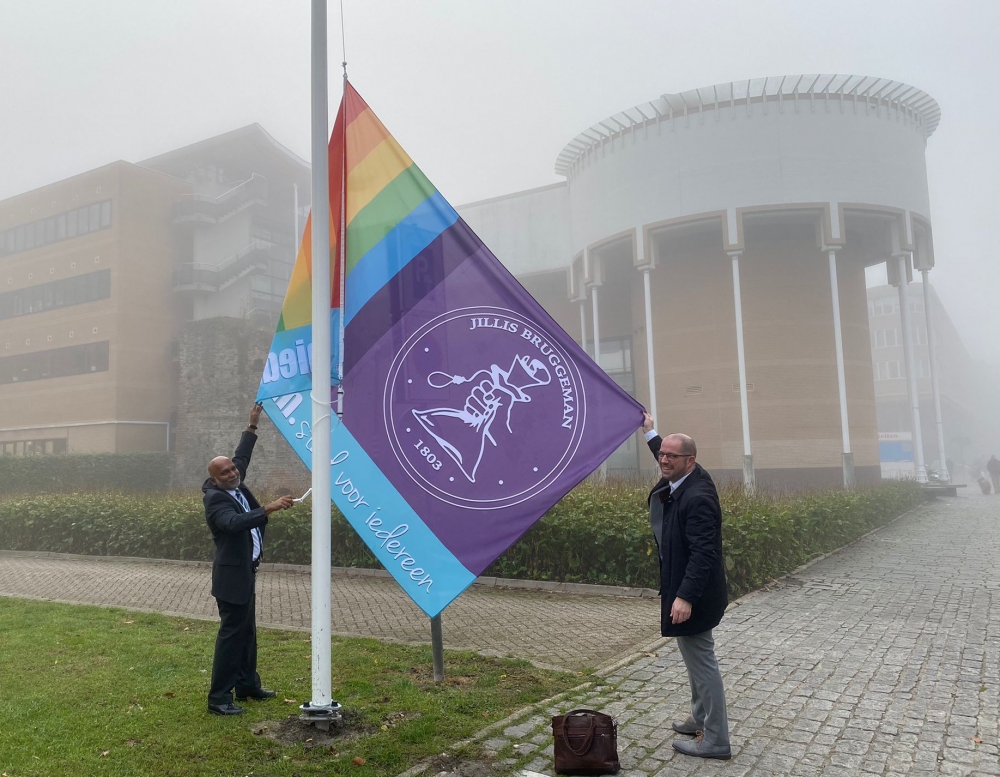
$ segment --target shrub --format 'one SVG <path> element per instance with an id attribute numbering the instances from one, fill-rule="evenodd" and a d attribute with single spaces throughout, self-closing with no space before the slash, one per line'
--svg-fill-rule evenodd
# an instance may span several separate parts
<path id="1" fill-rule="evenodd" d="M 213 551 L 200 498 L 188 493 L 82 493 L 18 496 L 0 501 L 0 549 L 211 561 Z M 892 520 L 924 499 L 919 487 L 910 482 L 889 482 L 863 489 L 790 496 L 746 493 L 741 487 L 729 486 L 720 491 L 724 517 L 724 553 L 731 596 L 741 595 L 823 553 L 827 553 Z M 584 483 L 565 497 L 483 574 L 502 577 L 657 588 L 658 584 L 657 556 L 645 506 L 648 483 L 612 480 Z M 298 505 L 271 520 L 267 528 L 266 559 L 274 563 L 309 564 L 311 556 L 311 517 L 308 505 Z M 334 509 L 331 562 L 336 566 L 378 568 L 377 561 L 343 517 Z"/>

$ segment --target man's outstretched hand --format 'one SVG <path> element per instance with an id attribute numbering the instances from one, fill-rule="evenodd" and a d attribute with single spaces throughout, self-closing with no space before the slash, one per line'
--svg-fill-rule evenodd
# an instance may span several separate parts
<path id="1" fill-rule="evenodd" d="M 294 504 L 292 496 L 282 496 L 264 507 L 265 515 L 269 515 L 273 512 L 288 509 Z"/>
<path id="2" fill-rule="evenodd" d="M 249 425 L 257 426 L 260 417 L 263 409 L 263 405 L 259 403 L 255 403 L 252 408 L 249 414 Z"/>
<path id="3" fill-rule="evenodd" d="M 643 421 L 642 428 L 644 432 L 648 432 L 653 430 L 655 426 L 654 420 L 652 416 L 647 412 L 643 410 Z"/>

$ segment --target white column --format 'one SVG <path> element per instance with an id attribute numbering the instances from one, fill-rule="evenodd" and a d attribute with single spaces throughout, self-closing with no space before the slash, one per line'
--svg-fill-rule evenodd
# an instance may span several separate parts
<path id="1" fill-rule="evenodd" d="M 729 252 L 732 259 L 736 335 L 737 339 L 738 370 L 739 375 L 743 441 L 744 453 L 744 482 L 747 487 L 753 488 L 755 479 L 753 466 L 750 436 L 746 369 L 745 358 L 739 262 L 742 251 Z"/>
<path id="2" fill-rule="evenodd" d="M 939 468 L 940 476 L 946 481 L 951 479 L 952 475 L 948 470 L 946 459 L 938 373 L 937 367 L 935 334 L 931 316 L 931 302 L 927 269 L 921 269 L 924 302 L 925 322 L 927 333 L 927 343 L 932 386 L 939 458 Z"/>
<path id="3" fill-rule="evenodd" d="M 599 287 L 595 284 L 592 288 L 592 299 L 593 331 L 593 342 L 594 340 L 593 357 L 594 361 L 599 365 L 600 359 L 600 343 L 599 324 L 598 301 L 598 293 Z"/>
<path id="4" fill-rule="evenodd" d="M 329 213 L 329 179 L 328 153 L 329 133 L 327 63 L 327 25 L 326 0 L 311 0 L 311 72 L 312 230 L 311 234 L 313 347 L 312 400 L 313 465 L 312 470 L 311 626 L 312 638 L 312 695 L 308 706 L 318 713 L 332 710 L 331 627 L 331 504 L 330 481 L 331 417 L 331 354 L 330 307 L 331 291 Z"/>
<path id="5" fill-rule="evenodd" d="M 926 471 L 924 461 L 920 420 L 918 387 L 917 387 L 911 328 L 910 313 L 908 306 L 908 292 L 907 269 L 908 254 L 901 253 L 896 256 L 899 278 L 898 293 L 899 297 L 901 325 L 903 333 L 904 355 L 908 390 L 911 408 L 912 438 L 914 457 L 915 476 L 918 482 L 926 482 Z"/>
<path id="6" fill-rule="evenodd" d="M 585 353 L 587 349 L 586 320 L 586 312 L 585 308 L 586 302 L 586 298 L 585 296 L 580 299 L 579 309 L 580 311 L 581 339 L 580 344 Z"/>
<path id="7" fill-rule="evenodd" d="M 599 284 L 594 284 L 591 288 L 592 298 L 593 332 L 593 359 L 600 367 L 600 341 L 598 300 L 599 294 Z M 602 478 L 607 477 L 607 461 L 605 460 L 600 466 L 599 471 Z"/>
<path id="8" fill-rule="evenodd" d="M 657 412 L 653 337 L 653 323 L 651 303 L 650 271 L 648 267 L 643 270 L 645 318 L 647 354 L 648 387 L 649 395 L 649 411 L 654 419 L 658 419 Z"/>
<path id="9" fill-rule="evenodd" d="M 833 314 L 841 425 L 843 450 L 842 455 L 842 463 L 844 482 L 845 487 L 853 487 L 855 483 L 854 464 L 850 444 L 845 366 L 843 351 L 842 328 L 839 294 L 839 285 L 835 250 L 828 250 L 828 254 Z"/>

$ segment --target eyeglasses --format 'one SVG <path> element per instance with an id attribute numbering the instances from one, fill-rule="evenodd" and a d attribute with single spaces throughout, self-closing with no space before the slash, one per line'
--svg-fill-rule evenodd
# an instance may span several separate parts
<path id="1" fill-rule="evenodd" d="M 657 459 L 666 459 L 671 462 L 673 462 L 681 458 L 685 458 L 693 456 L 691 454 L 683 454 L 671 453 L 657 452 Z"/>

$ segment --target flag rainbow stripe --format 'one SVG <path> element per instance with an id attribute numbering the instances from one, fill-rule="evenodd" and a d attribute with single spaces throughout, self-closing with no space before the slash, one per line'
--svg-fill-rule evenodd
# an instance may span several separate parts
<path id="1" fill-rule="evenodd" d="M 346 108 L 346 283 L 345 326 L 352 332 L 344 338 L 350 343 L 345 352 L 345 374 L 361 358 L 370 346 L 408 311 L 435 283 L 426 278 L 419 284 L 405 283 L 406 293 L 396 295 L 397 304 L 386 305 L 386 295 L 406 277 L 406 270 L 450 229 L 465 229 L 457 213 L 400 146 L 357 92 L 348 83 L 344 100 Z"/>

